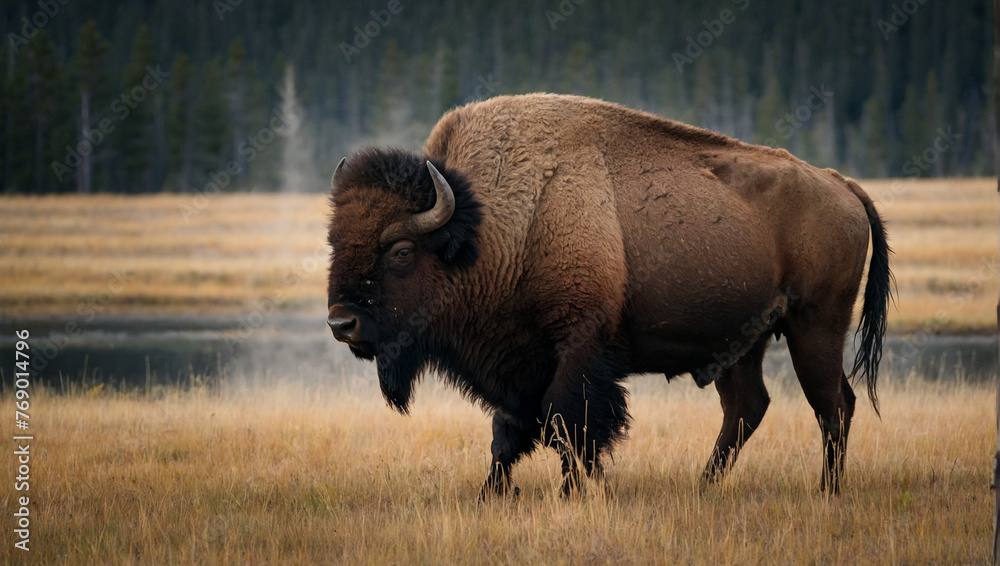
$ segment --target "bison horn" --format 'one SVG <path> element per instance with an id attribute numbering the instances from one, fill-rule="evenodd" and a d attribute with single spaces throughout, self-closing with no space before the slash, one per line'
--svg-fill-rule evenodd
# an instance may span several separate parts
<path id="1" fill-rule="evenodd" d="M 431 162 L 427 160 L 427 165 L 435 187 L 436 195 L 435 205 L 429 210 L 414 215 L 410 223 L 410 228 L 414 234 L 426 234 L 441 227 L 448 222 L 455 210 L 455 201 L 453 191 L 445 178 Z"/>
<path id="2" fill-rule="evenodd" d="M 337 175 L 342 171 L 346 162 L 346 157 L 343 157 L 340 161 L 333 174 L 331 181 L 331 188 L 333 188 L 335 184 Z"/>

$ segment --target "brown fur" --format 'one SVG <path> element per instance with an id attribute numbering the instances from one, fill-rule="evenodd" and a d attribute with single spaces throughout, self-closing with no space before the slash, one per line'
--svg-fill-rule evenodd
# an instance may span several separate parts
<path id="1" fill-rule="evenodd" d="M 466 180 L 483 216 L 475 231 L 479 259 L 463 270 L 421 254 L 414 274 L 398 281 L 385 279 L 379 294 L 404 318 L 445 290 L 451 297 L 424 332 L 430 336 L 426 363 L 441 369 L 458 385 L 494 413 L 494 462 L 484 493 L 506 489 L 510 466 L 540 439 L 561 446 L 568 491 L 576 481 L 577 457 L 589 472 L 599 468 L 597 457 L 624 433 L 628 420 L 619 381 L 629 372 L 692 373 L 701 386 L 715 380 L 725 412 L 724 426 L 705 472 L 709 480 L 723 472 L 761 419 L 769 401 L 760 374 L 767 341 L 776 331 L 787 336 L 797 375 L 822 427 L 827 454 L 822 478 L 836 488 L 855 400 L 841 364 L 844 342 L 863 272 L 870 227 L 879 221 L 870 200 L 856 184 L 833 171 L 817 169 L 780 150 L 745 144 L 727 137 L 598 100 L 572 96 L 535 94 L 491 99 L 453 110 L 440 120 L 424 146 L 425 157 Z M 374 186 L 343 188 L 330 231 L 335 255 L 331 272 L 331 303 L 342 303 L 353 290 L 344 280 L 378 272 L 379 253 L 372 238 L 386 226 L 415 211 L 412 201 Z M 874 373 L 866 373 L 874 394 Z"/>

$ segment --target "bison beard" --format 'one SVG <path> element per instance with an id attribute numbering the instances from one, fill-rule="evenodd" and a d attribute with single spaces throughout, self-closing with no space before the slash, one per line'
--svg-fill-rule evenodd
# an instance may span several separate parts
<path id="1" fill-rule="evenodd" d="M 412 387 L 424 365 L 423 361 L 415 353 L 416 347 L 412 345 L 408 348 L 396 349 L 380 346 L 376 355 L 376 362 L 381 392 L 389 405 L 402 414 L 407 414 L 412 396 Z M 398 343 L 394 342 L 389 345 L 395 344 L 398 348 Z"/>

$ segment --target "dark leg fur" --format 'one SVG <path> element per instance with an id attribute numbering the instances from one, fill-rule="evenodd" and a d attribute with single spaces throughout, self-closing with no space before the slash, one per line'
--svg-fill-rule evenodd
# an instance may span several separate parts
<path id="1" fill-rule="evenodd" d="M 541 409 L 545 420 L 544 440 L 560 452 L 563 468 L 563 494 L 569 494 L 580 487 L 580 463 L 588 475 L 600 470 L 599 458 L 613 443 L 624 435 L 628 425 L 626 392 L 619 383 L 626 375 L 624 364 L 605 352 L 585 365 L 588 369 L 581 371 L 578 365 L 566 360 L 561 363 L 553 383 L 543 397 Z"/>
<path id="2" fill-rule="evenodd" d="M 503 496 L 512 492 L 515 496 L 520 492 L 516 487 L 511 490 L 510 479 L 510 469 L 523 456 L 531 452 L 539 439 L 539 434 L 540 429 L 537 423 L 526 423 L 499 412 L 493 415 L 493 424 L 492 461 L 489 473 L 480 494 L 480 502 L 494 496 Z"/>
<path id="3" fill-rule="evenodd" d="M 832 332 L 817 327 L 805 328 L 801 325 L 794 324 L 787 339 L 794 368 L 806 397 L 814 411 L 822 432 L 824 454 L 821 487 L 823 491 L 829 486 L 831 494 L 839 493 L 839 480 L 843 472 L 848 434 L 855 407 L 856 397 L 843 371 L 843 332 Z"/>
<path id="4" fill-rule="evenodd" d="M 839 494 L 839 480 L 843 473 L 848 436 L 856 402 L 856 397 L 845 375 L 842 373 L 843 406 L 837 409 L 833 421 L 828 422 L 818 412 L 816 415 L 824 438 L 824 455 L 823 472 L 821 478 L 821 491 L 825 491 L 828 485 L 832 494 Z"/>
<path id="5" fill-rule="evenodd" d="M 724 413 L 724 418 L 721 430 L 703 474 L 704 479 L 711 482 L 721 478 L 735 461 L 743 445 L 750 437 L 759 425 L 765 413 L 770 401 L 762 376 L 762 363 L 767 344 L 767 337 L 757 343 L 739 360 L 715 381 Z"/>

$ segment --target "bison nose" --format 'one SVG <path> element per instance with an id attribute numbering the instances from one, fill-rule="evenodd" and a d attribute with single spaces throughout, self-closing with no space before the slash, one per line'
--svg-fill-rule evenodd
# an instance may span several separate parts
<path id="1" fill-rule="evenodd" d="M 357 317 L 353 316 L 345 317 L 332 317 L 328 318 L 328 324 L 331 328 L 336 339 L 343 342 L 352 342 L 356 336 L 360 325 Z"/>
<path id="2" fill-rule="evenodd" d="M 339 341 L 351 343 L 359 339 L 361 331 L 361 320 L 345 306 L 340 304 L 332 306 L 329 311 L 327 322 L 331 329 L 335 338 Z"/>

